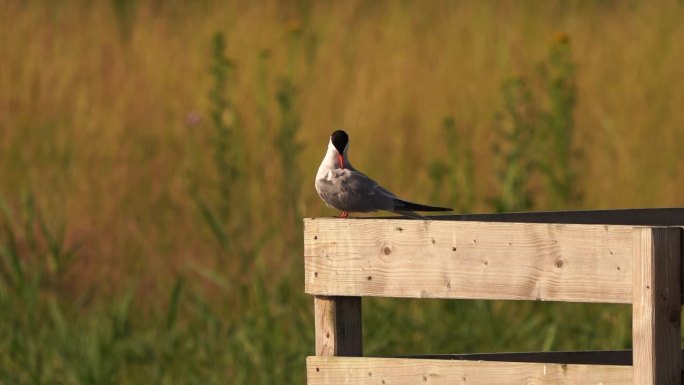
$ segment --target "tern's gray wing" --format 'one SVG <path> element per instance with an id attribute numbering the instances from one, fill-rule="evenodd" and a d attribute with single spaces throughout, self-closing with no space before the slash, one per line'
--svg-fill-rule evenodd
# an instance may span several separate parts
<path id="1" fill-rule="evenodd" d="M 385 210 L 389 211 L 393 210 L 395 196 L 390 192 L 380 186 L 374 181 L 364 174 L 356 170 L 342 169 L 329 170 L 325 178 L 317 180 L 316 185 L 319 194 L 323 200 L 331 206 L 343 211 L 354 212 L 367 212 L 379 210 Z"/>

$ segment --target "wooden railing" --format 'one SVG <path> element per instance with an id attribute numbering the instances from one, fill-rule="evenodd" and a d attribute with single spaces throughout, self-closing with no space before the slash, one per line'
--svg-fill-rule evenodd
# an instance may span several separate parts
<path id="1" fill-rule="evenodd" d="M 588 211 L 451 216 L 422 220 L 362 218 L 354 219 L 321 218 L 305 220 L 305 291 L 314 296 L 316 345 L 316 356 L 307 357 L 307 384 L 529 384 L 681 384 L 682 358 L 681 348 L 682 242 L 680 225 L 684 225 L 684 209 L 640 209 L 631 210 Z M 363 357 L 361 299 L 365 296 L 423 298 L 560 301 L 633 304 L 633 351 L 624 351 L 474 354 L 404 357 Z"/>

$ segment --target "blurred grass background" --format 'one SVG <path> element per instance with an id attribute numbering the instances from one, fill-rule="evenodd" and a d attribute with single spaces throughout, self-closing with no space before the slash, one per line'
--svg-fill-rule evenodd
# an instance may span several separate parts
<path id="1" fill-rule="evenodd" d="M 304 383 L 304 357 L 313 352 L 312 299 L 303 293 L 301 217 L 336 215 L 318 200 L 312 183 L 330 133 L 337 128 L 349 131 L 354 164 L 405 198 L 455 207 L 461 212 L 551 209 L 682 206 L 684 94 L 684 4 L 680 1 L 449 2 L 165 1 L 113 0 L 109 1 L 27 2 L 0 0 L 0 384 Z M 631 336 L 629 307 L 570 304 L 390 300 L 370 299 L 364 302 L 365 351 L 370 355 L 494 351 L 628 348 Z"/>

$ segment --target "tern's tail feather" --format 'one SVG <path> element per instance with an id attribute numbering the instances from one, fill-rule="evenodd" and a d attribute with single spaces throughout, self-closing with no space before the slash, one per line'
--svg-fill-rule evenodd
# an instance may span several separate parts
<path id="1" fill-rule="evenodd" d="M 420 204 L 404 201 L 400 199 L 394 199 L 394 211 L 452 211 L 452 208 L 437 207 Z"/>

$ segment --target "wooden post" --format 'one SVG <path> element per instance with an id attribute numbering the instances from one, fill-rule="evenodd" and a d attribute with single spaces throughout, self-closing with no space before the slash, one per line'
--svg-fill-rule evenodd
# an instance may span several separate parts
<path id="1" fill-rule="evenodd" d="M 634 228 L 633 299 L 633 359 L 634 383 L 640 385 L 650 385 L 681 384 L 682 361 L 680 351 L 681 325 L 681 249 L 681 230 L 677 228 Z"/>
<path id="2" fill-rule="evenodd" d="M 340 297 L 314 296 L 316 356 L 362 356 L 361 297 Z"/>

